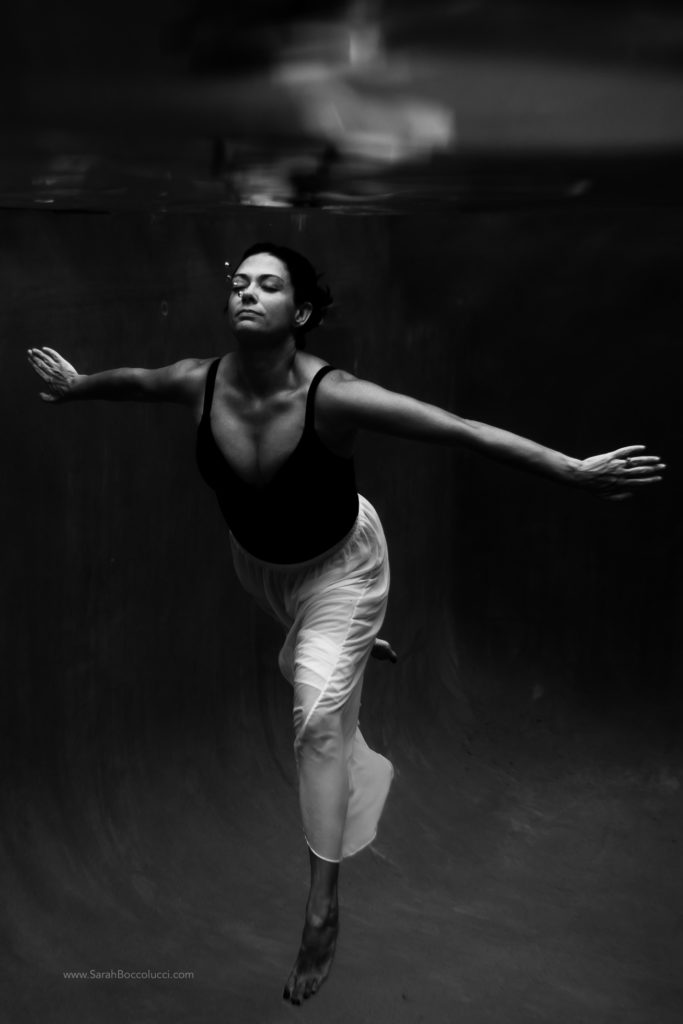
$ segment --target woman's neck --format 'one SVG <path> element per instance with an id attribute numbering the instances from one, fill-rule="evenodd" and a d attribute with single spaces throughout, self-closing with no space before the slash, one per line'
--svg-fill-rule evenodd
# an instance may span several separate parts
<path id="1" fill-rule="evenodd" d="M 256 348 L 250 345 L 238 346 L 233 355 L 233 383 L 246 394 L 256 397 L 266 397 L 293 385 L 292 376 L 296 362 L 297 349 L 293 338 L 274 348 Z"/>

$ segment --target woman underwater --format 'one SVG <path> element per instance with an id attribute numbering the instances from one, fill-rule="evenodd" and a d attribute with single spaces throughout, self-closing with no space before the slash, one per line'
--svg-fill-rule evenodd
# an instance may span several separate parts
<path id="1" fill-rule="evenodd" d="M 177 402 L 190 408 L 197 424 L 197 459 L 201 474 L 215 492 L 229 528 L 235 570 L 242 585 L 287 631 L 278 663 L 293 688 L 294 743 L 303 827 L 309 850 L 310 886 L 300 949 L 283 994 L 295 1005 L 315 993 L 330 971 L 338 932 L 337 887 L 340 861 L 372 842 L 394 772 L 390 763 L 367 746 L 357 725 L 364 669 L 370 655 L 392 656 L 387 644 L 377 639 L 387 606 L 389 570 L 385 538 L 376 511 L 356 490 L 353 455 L 357 433 L 362 429 L 447 445 L 461 445 L 517 466 L 621 501 L 638 488 L 659 481 L 665 465 L 637 444 L 582 460 L 569 457 L 496 427 L 465 419 L 440 408 L 367 382 L 304 351 L 305 334 L 319 324 L 331 299 L 308 260 L 289 248 L 264 242 L 248 248 L 234 272 L 227 309 L 234 347 L 218 359 L 189 358 L 159 369 L 122 368 L 82 375 L 52 348 L 29 349 L 29 362 L 46 384 L 40 398 L 47 402 L 95 399 Z"/>

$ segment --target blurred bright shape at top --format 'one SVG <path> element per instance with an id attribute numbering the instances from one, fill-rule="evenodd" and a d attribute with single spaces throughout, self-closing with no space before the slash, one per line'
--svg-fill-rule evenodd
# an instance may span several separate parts
<path id="1" fill-rule="evenodd" d="M 161 0 L 122 0 L 105 10 L 87 0 L 75 0 L 66 7 L 22 5 L 11 8 L 1 43 L 6 96 L 0 162 L 0 201 L 7 205 L 42 203 L 112 206 L 257 204 L 319 206 L 330 209 L 487 197 L 535 194 L 551 160 L 563 194 L 581 199 L 594 191 L 576 182 L 595 181 L 606 161 L 682 161 L 683 149 L 683 13 L 675 3 L 553 2 L 549 0 L 438 0 L 342 3 L 335 0 L 263 0 L 257 5 L 236 5 L 217 0 L 186 0 L 171 8 Z"/>
<path id="2" fill-rule="evenodd" d="M 443 102 L 429 101 L 411 94 L 411 64 L 391 60 L 384 50 L 379 24 L 362 21 L 323 26 L 312 23 L 301 27 L 300 38 L 282 53 L 272 73 L 274 83 L 287 89 L 296 103 L 304 130 L 334 148 L 340 158 L 349 158 L 382 164 L 414 160 L 448 148 L 454 141 L 454 110 Z"/>

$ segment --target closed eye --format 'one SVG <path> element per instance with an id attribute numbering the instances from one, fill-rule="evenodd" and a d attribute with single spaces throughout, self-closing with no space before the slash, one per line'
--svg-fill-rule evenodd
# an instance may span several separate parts
<path id="1" fill-rule="evenodd" d="M 284 282 L 277 276 L 272 276 L 268 275 L 258 279 L 258 285 L 268 291 L 275 291 L 279 290 L 284 286 Z M 249 281 L 244 277 L 238 276 L 232 279 L 231 291 L 243 290 L 248 287 Z"/>

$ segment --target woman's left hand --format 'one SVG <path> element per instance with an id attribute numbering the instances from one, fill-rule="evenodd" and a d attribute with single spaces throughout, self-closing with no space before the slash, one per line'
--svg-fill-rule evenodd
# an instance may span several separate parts
<path id="1" fill-rule="evenodd" d="M 371 651 L 371 656 L 379 660 L 387 660 L 395 664 L 398 660 L 397 655 L 389 642 L 380 638 L 376 638 Z"/>
<path id="2" fill-rule="evenodd" d="M 658 456 L 638 454 L 644 451 L 645 445 L 633 445 L 621 448 L 609 453 L 598 455 L 582 460 L 578 467 L 578 484 L 593 490 L 600 496 L 609 500 L 623 500 L 633 496 L 634 489 L 663 480 L 662 471 L 666 468 Z"/>

